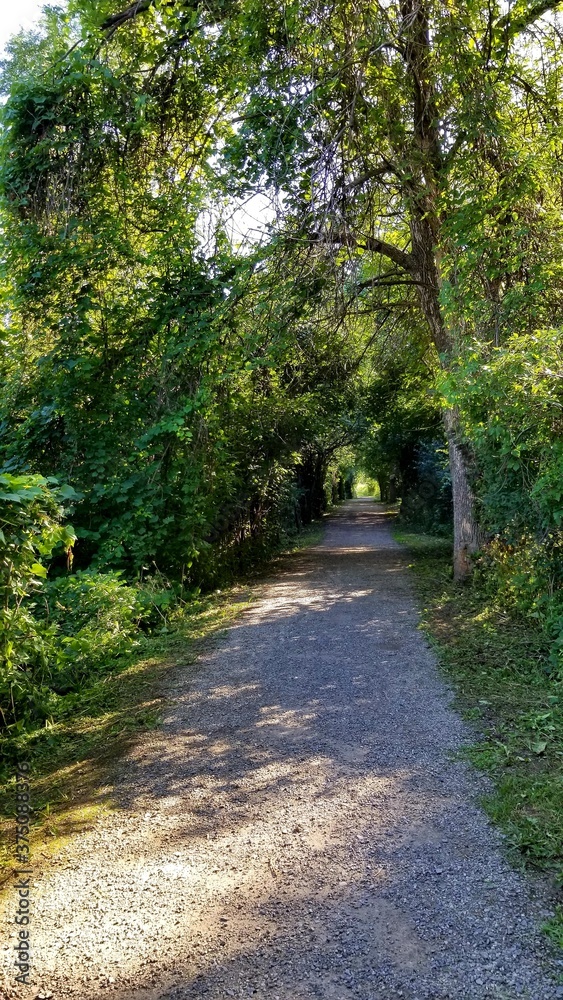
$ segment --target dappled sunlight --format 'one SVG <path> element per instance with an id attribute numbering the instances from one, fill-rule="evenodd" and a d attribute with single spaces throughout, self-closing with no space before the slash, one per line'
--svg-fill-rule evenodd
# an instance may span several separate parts
<path id="1" fill-rule="evenodd" d="M 258 689 L 258 684 L 243 684 L 235 687 L 227 684 L 224 685 L 218 686 L 209 691 L 207 695 L 208 700 L 220 700 L 227 699 L 232 696 L 250 693 Z"/>
<path id="2" fill-rule="evenodd" d="M 413 920 L 413 913 L 428 905 L 425 886 L 446 852 L 453 852 L 450 865 L 464 874 L 464 920 L 470 928 L 479 923 L 484 860 L 480 840 L 451 839 L 452 822 L 459 824 L 458 799 L 441 777 L 449 751 L 459 748 L 462 730 L 451 716 L 419 630 L 408 581 L 387 573 L 405 558 L 392 544 L 377 547 L 378 530 L 363 509 L 364 535 L 374 533 L 373 548 L 348 552 L 337 544 L 338 518 L 328 524 L 324 545 L 291 559 L 264 589 L 261 601 L 244 612 L 219 645 L 201 656 L 198 670 L 178 668 L 165 691 L 167 710 L 162 728 L 145 736 L 128 750 L 114 795 L 114 811 L 62 852 L 36 888 L 38 912 L 46 931 L 36 944 L 37 985 L 47 986 L 72 970 L 72 981 L 83 1000 L 98 998 L 100 986 L 121 1000 L 143 997 L 191 1000 L 201 996 L 347 1000 L 347 975 L 361 978 L 365 996 L 375 996 L 383 975 L 426 975 L 433 952 L 431 921 Z M 431 912 L 446 922 L 452 918 L 446 894 L 431 898 Z M 465 765 L 451 762 L 447 765 L 458 787 Z"/>
<path id="3" fill-rule="evenodd" d="M 286 728 L 302 728 L 315 718 L 315 715 L 311 713 L 299 714 L 294 710 L 282 710 L 280 706 L 272 706 L 261 710 L 265 717 L 256 723 L 257 728 L 268 726 L 282 726 Z"/>
<path id="4" fill-rule="evenodd" d="M 219 809 L 209 825 L 194 829 L 185 808 L 197 813 L 197 799 L 171 798 L 143 814 L 144 827 L 134 836 L 116 820 L 112 832 L 112 866 L 120 888 L 109 905 L 94 894 L 91 907 L 78 913 L 55 912 L 48 885 L 38 902 L 44 920 L 53 906 L 54 932 L 61 927 L 65 966 L 83 960 L 87 940 L 92 983 L 117 972 L 125 985 L 120 994 L 125 997 L 151 985 L 150 957 L 159 952 L 165 977 L 188 984 L 201 976 L 213 978 L 224 968 L 229 976 L 248 975 L 246 962 L 265 947 L 294 955 L 303 947 L 331 956 L 335 924 L 343 921 L 342 906 L 349 906 L 364 924 L 366 937 L 372 936 L 374 921 L 386 925 L 387 957 L 392 958 L 400 943 L 392 929 L 393 905 L 369 899 L 369 893 L 393 879 L 393 872 L 386 864 L 385 838 L 396 838 L 397 817 L 387 810 L 411 776 L 410 772 L 382 775 L 356 769 L 334 776 L 334 756 L 316 756 L 304 763 L 268 764 L 256 769 L 245 792 L 259 808 L 247 817 Z M 375 828 L 364 820 L 356 824 L 354 836 L 361 843 L 379 843 L 377 860 L 367 857 L 364 866 L 351 875 L 344 864 L 350 838 L 349 813 L 374 800 L 381 802 Z M 106 846 L 96 846 L 94 836 L 86 870 L 74 872 L 76 895 L 87 894 L 91 868 L 105 869 Z M 63 959 L 60 949 L 50 947 L 36 956 L 43 975 L 54 972 Z M 306 884 L 312 870 L 318 874 L 314 920 L 307 915 L 307 905 L 313 902 Z M 297 923 L 276 917 L 279 903 L 305 911 Z M 144 911 L 144 891 L 152 884 L 150 921 Z M 423 956 L 424 947 L 410 928 L 410 946 Z M 65 919 L 72 920 L 73 935 L 64 933 Z M 291 790 L 287 796 L 279 793 L 284 784 Z M 173 941 L 173 959 L 165 959 Z M 158 887 L 157 906 L 154 900 L 155 881 Z M 406 919 L 395 913 L 397 923 Z M 50 887 L 56 891 L 57 876 Z"/>

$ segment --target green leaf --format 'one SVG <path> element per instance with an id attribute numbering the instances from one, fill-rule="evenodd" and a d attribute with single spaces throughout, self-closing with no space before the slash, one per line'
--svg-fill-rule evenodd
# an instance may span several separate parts
<path id="1" fill-rule="evenodd" d="M 58 494 L 65 499 L 75 499 L 79 496 L 74 489 L 69 485 L 62 485 L 57 490 Z"/>
<path id="2" fill-rule="evenodd" d="M 47 569 L 41 564 L 36 562 L 31 565 L 30 569 L 35 576 L 43 578 L 47 578 Z"/>

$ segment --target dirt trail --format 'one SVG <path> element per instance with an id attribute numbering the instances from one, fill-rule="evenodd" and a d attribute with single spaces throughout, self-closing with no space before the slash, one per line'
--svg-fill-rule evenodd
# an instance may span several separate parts
<path id="1" fill-rule="evenodd" d="M 259 1000 L 377 1000 L 517 1000 L 549 1000 L 562 995 L 538 928 L 545 914 L 526 881 L 503 861 L 500 837 L 474 802 L 485 781 L 450 755 L 468 738 L 420 632 L 404 553 L 392 540 L 384 511 L 369 501 L 350 501 L 329 521 L 323 543 L 292 559 L 205 660 L 195 681 L 188 683 L 179 670 L 174 678 L 173 701 L 162 730 L 143 739 L 125 762 L 117 791 L 120 810 L 74 840 L 36 886 L 33 939 L 36 988 L 5 995 L 37 996 L 39 986 L 56 1000 L 102 997 L 223 1000 L 227 997 L 253 997 Z M 12 980 L 12 927 L 5 925 L 4 967 Z"/>

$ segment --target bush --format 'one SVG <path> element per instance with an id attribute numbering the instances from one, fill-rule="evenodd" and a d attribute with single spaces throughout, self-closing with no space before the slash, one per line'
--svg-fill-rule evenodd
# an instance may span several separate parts
<path id="1" fill-rule="evenodd" d="M 115 668 L 116 660 L 130 652 L 141 639 L 140 626 L 147 628 L 164 622 L 167 608 L 174 600 L 174 594 L 160 579 L 157 586 L 133 587 L 126 584 L 118 572 L 100 573 L 85 571 L 48 580 L 45 562 L 59 553 L 66 554 L 69 569 L 75 536 L 71 527 L 63 523 L 64 501 L 75 497 L 73 489 L 36 475 L 15 476 L 5 473 L 0 476 L 0 597 L 0 728 L 8 729 L 41 723 L 57 712 L 57 701 L 67 693 L 80 690 L 92 680 Z"/>
<path id="2" fill-rule="evenodd" d="M 138 588 L 126 585 L 118 573 L 79 572 L 74 575 L 48 582 L 44 591 L 44 600 L 35 613 L 41 618 L 49 637 L 49 665 L 48 688 L 60 694 L 77 689 L 92 676 L 111 669 L 113 659 L 129 652 L 138 641 L 139 625 L 151 615 L 150 603 Z"/>
<path id="3" fill-rule="evenodd" d="M 560 331 L 546 330 L 531 335 L 511 337 L 500 349 L 477 342 L 443 386 L 449 403 L 458 407 L 465 436 L 475 458 L 475 487 L 481 522 L 488 538 L 480 564 L 488 586 L 494 589 L 510 607 L 540 623 L 553 640 L 552 667 L 563 673 L 563 354 Z"/>
<path id="4" fill-rule="evenodd" d="M 57 548 L 70 554 L 75 537 L 72 528 L 61 523 L 64 514 L 63 501 L 75 496 L 71 487 L 60 487 L 56 480 L 47 480 L 37 475 L 13 475 L 6 473 L 0 475 L 0 645 L 0 703 L 3 726 L 16 721 L 20 714 L 36 707 L 38 687 L 42 685 L 48 666 L 48 647 L 54 633 L 52 627 L 43 628 L 34 617 L 30 595 L 40 590 L 47 573 L 42 561 L 49 558 Z"/>
<path id="5" fill-rule="evenodd" d="M 421 440 L 414 447 L 414 457 L 408 480 L 403 489 L 399 519 L 399 523 L 410 530 L 441 536 L 451 536 L 453 515 L 451 481 L 447 449 L 442 441 L 429 442 Z"/>

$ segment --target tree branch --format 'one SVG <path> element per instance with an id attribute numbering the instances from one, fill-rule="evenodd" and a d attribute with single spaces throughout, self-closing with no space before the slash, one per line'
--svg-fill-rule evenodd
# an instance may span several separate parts
<path id="1" fill-rule="evenodd" d="M 544 14 L 557 9 L 562 6 L 563 0 L 538 0 L 532 3 L 519 3 L 513 8 L 511 12 L 500 18 L 496 25 L 496 29 L 504 33 L 508 39 L 514 38 L 517 34 L 530 26 Z"/>
<path id="2" fill-rule="evenodd" d="M 369 236 L 358 238 L 348 233 L 337 233 L 331 232 L 325 235 L 321 233 L 312 234 L 312 239 L 337 245 L 349 247 L 353 249 L 365 249 L 372 253 L 377 253 L 391 260 L 409 274 L 416 273 L 416 262 L 414 256 L 385 241 Z"/>
<path id="3" fill-rule="evenodd" d="M 106 18 L 100 26 L 100 31 L 110 31 L 112 34 L 120 26 L 128 21 L 133 19 L 143 12 L 150 8 L 153 4 L 155 0 L 136 0 L 130 6 L 119 12 Z"/>
<path id="4" fill-rule="evenodd" d="M 382 240 L 371 237 L 366 237 L 364 241 L 365 250 L 366 249 L 373 253 L 377 253 L 388 258 L 409 273 L 415 272 L 415 259 L 413 255 L 401 250 L 394 245 Z"/>
<path id="5" fill-rule="evenodd" d="M 415 286 L 427 284 L 425 282 L 411 278 L 401 278 L 398 277 L 384 280 L 379 278 L 368 279 L 355 285 L 358 293 L 368 289 L 384 287 L 407 286 Z"/>
<path id="6" fill-rule="evenodd" d="M 354 180 L 352 180 L 342 185 L 342 190 L 345 192 L 351 191 L 363 186 L 367 182 L 371 180 L 378 180 L 390 173 L 400 178 L 399 168 L 389 161 L 385 159 L 382 165 L 366 171 Z"/>

